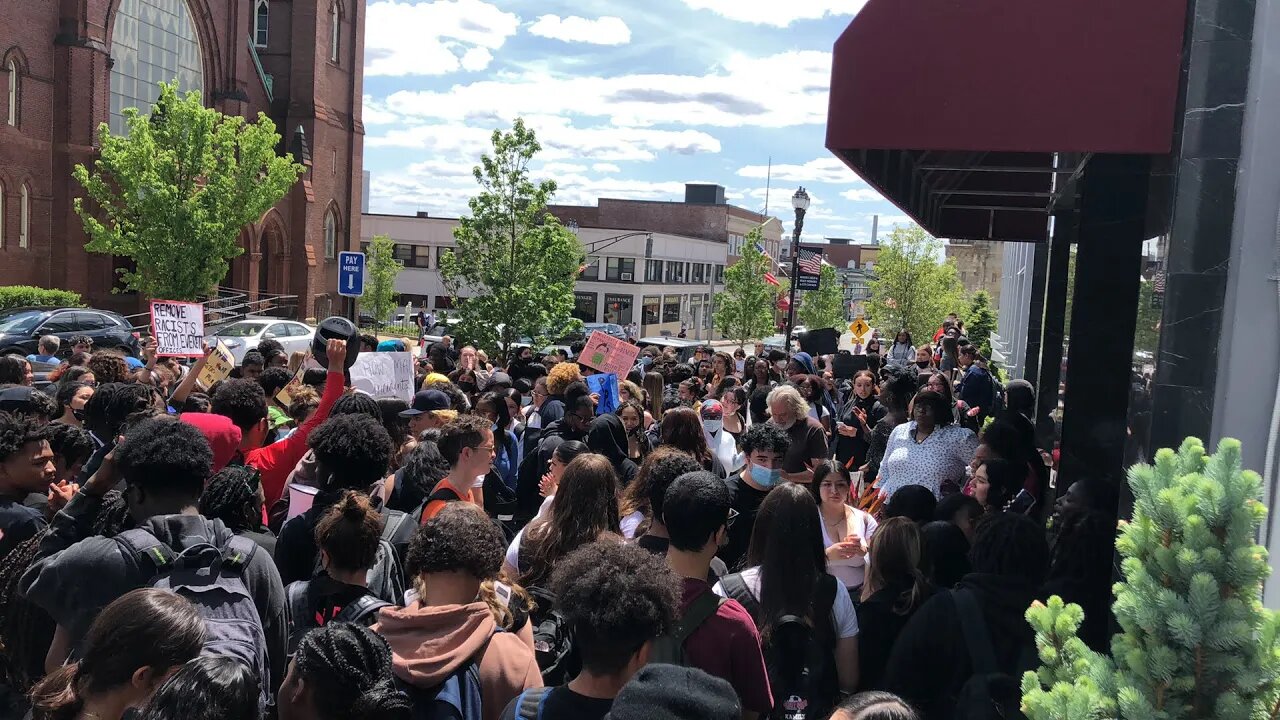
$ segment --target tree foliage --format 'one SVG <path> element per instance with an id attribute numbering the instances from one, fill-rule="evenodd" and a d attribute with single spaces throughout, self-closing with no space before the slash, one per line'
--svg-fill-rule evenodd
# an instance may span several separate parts
<path id="1" fill-rule="evenodd" d="M 0 291 L 0 310 L 12 308 L 35 306 L 66 307 L 79 307 L 83 305 L 81 297 L 78 293 L 59 289 L 49 289 L 32 286 L 1 286 Z"/>
<path id="2" fill-rule="evenodd" d="M 875 278 L 870 281 L 871 299 L 867 308 L 876 325 L 890 338 L 901 328 L 907 328 L 915 338 L 931 338 L 943 317 L 963 307 L 964 292 L 952 260 L 941 263 L 937 260 L 942 253 L 942 243 L 928 235 L 922 228 L 914 225 L 909 227 L 895 226 L 878 256 L 875 267 Z"/>
<path id="3" fill-rule="evenodd" d="M 394 257 L 395 243 L 386 235 L 377 235 L 371 239 L 367 252 L 365 293 L 360 302 L 377 321 L 384 322 L 388 320 L 395 307 L 395 280 L 404 266 L 402 262 Z"/>
<path id="4" fill-rule="evenodd" d="M 1267 510 L 1260 502 L 1262 481 L 1256 473 L 1241 470 L 1240 442 L 1224 438 L 1211 457 L 1197 438 L 1188 438 L 1177 452 L 1166 448 L 1156 452 L 1155 465 L 1137 465 L 1128 474 L 1135 501 L 1133 519 L 1123 525 L 1116 547 L 1122 558 L 1123 581 L 1115 586 L 1114 613 L 1122 631 L 1112 639 L 1111 658 L 1088 649 L 1076 635 L 1084 613 L 1054 596 L 1047 605 L 1036 602 L 1026 615 L 1035 630 L 1042 667 L 1023 676 L 1023 709 L 1030 720 L 1196 720 L 1212 718 L 1251 720 L 1276 717 L 1280 708 L 1280 615 L 1261 606 L 1262 583 L 1269 573 L 1266 550 L 1254 541 Z"/>
<path id="5" fill-rule="evenodd" d="M 1155 305 L 1154 281 L 1142 280 L 1140 286 L 1136 323 L 1134 347 L 1136 351 L 1145 351 L 1154 354 L 1158 349 L 1162 308 Z"/>
<path id="6" fill-rule="evenodd" d="M 746 237 L 740 259 L 725 271 L 725 289 L 716 298 L 715 324 L 722 334 L 741 346 L 752 340 L 760 339 L 772 334 L 775 328 L 773 311 L 781 288 L 764 281 L 765 273 L 773 271 L 773 262 L 755 246 L 761 239 L 761 228 L 754 228 Z"/>
<path id="7" fill-rule="evenodd" d="M 148 117 L 129 107 L 124 112 L 130 130 L 126 136 L 113 135 L 105 123 L 99 129 L 101 151 L 91 173 L 84 165 L 76 165 L 73 176 L 85 188 L 90 204 L 77 197 L 75 207 L 91 240 L 85 245 L 88 251 L 128 257 L 136 263 L 136 271 L 122 271 L 125 288 L 151 298 L 193 300 L 211 291 L 227 274 L 230 260 L 243 252 L 236 239 L 245 225 L 259 220 L 289 189 L 305 169 L 289 157 L 275 154 L 280 138 L 271 120 L 261 113 L 254 123 L 204 107 L 197 91 L 180 98 L 175 84 L 162 84 L 160 97 Z"/>
<path id="8" fill-rule="evenodd" d="M 470 215 L 462 217 L 454 231 L 457 249 L 442 254 L 440 265 L 444 285 L 453 296 L 465 295 L 457 311 L 460 336 L 505 358 L 513 343 L 527 341 L 538 348 L 576 329 L 580 322 L 573 318 L 574 286 L 585 257 L 577 238 L 545 209 L 557 188 L 555 181 L 546 180 L 536 183 L 529 178 L 529 164 L 541 148 L 533 131 L 519 118 L 509 132 L 493 131 L 493 153 L 484 155 L 473 173 L 481 191 L 469 201 Z"/>
<path id="9" fill-rule="evenodd" d="M 800 305 L 797 311 L 797 321 L 810 329 L 840 328 L 845 324 L 846 316 L 843 290 L 841 286 L 834 266 L 823 264 L 820 275 L 820 285 L 818 290 L 805 291 Z"/>
<path id="10" fill-rule="evenodd" d="M 990 295 L 984 290 L 979 290 L 971 298 L 968 311 L 964 318 L 965 334 L 971 342 L 979 347 L 979 351 L 986 357 L 990 357 L 991 353 L 990 337 L 997 327 L 997 312 L 992 308 Z"/>

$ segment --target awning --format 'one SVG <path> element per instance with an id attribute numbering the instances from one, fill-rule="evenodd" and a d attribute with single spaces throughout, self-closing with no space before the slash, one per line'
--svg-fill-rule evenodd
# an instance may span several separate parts
<path id="1" fill-rule="evenodd" d="M 1044 241 L 1056 187 L 1061 189 L 1094 153 L 1166 154 L 1172 147 L 1187 7 L 1186 0 L 870 0 L 835 44 L 826 146 L 863 178 L 934 235 L 943 238 Z"/>

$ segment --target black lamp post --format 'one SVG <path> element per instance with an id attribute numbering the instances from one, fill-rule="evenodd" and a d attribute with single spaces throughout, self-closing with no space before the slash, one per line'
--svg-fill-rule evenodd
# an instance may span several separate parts
<path id="1" fill-rule="evenodd" d="M 798 275 L 798 256 L 800 248 L 800 239 L 805 215 L 810 203 L 810 198 L 804 188 L 800 187 L 792 197 L 792 204 L 795 211 L 795 221 L 793 233 L 792 258 L 790 277 L 789 301 L 786 332 L 784 344 L 784 352 L 790 353 L 796 306 L 796 298 Z"/>

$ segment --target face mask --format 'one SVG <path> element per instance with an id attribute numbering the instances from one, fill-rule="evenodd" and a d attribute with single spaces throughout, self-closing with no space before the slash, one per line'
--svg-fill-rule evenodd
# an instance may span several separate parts
<path id="1" fill-rule="evenodd" d="M 745 359 L 739 359 L 735 361 L 736 369 L 739 373 L 743 372 L 745 368 Z"/>
<path id="2" fill-rule="evenodd" d="M 767 489 L 772 488 L 780 482 L 782 473 L 781 469 L 771 469 L 752 463 L 750 467 L 751 480 L 761 487 Z"/>
<path id="3" fill-rule="evenodd" d="M 723 425 L 723 420 L 703 420 L 702 423 L 705 430 L 710 434 L 714 435 L 722 429 Z"/>
<path id="4" fill-rule="evenodd" d="M 83 422 L 84 418 L 84 409 L 72 409 L 72 414 L 75 419 L 79 421 Z"/>
<path id="5" fill-rule="evenodd" d="M 522 396 L 521 401 L 521 407 L 527 407 L 531 405 L 533 400 L 531 396 Z"/>
<path id="6" fill-rule="evenodd" d="M 780 372 L 785 371 L 787 365 L 787 361 L 779 361 L 775 363 L 776 369 Z"/>
<path id="7" fill-rule="evenodd" d="M 639 360 L 639 364 L 643 367 L 647 367 L 652 364 L 653 360 L 650 356 L 642 356 Z"/>

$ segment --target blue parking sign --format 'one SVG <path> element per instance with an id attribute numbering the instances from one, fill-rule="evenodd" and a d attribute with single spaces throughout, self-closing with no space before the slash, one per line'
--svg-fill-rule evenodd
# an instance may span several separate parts
<path id="1" fill-rule="evenodd" d="M 363 252 L 347 252 L 339 252 L 339 264 L 338 275 L 340 296 L 361 297 L 364 293 L 366 258 Z"/>

